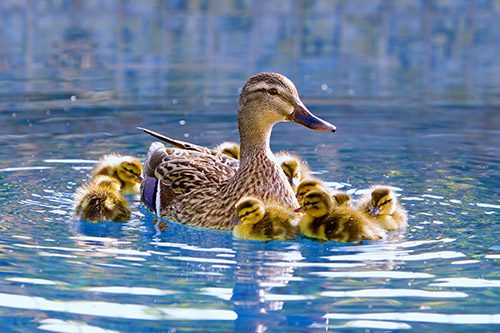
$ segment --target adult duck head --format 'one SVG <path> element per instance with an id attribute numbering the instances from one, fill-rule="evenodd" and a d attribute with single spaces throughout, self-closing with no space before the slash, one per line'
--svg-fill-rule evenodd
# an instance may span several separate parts
<path id="1" fill-rule="evenodd" d="M 314 130 L 332 132 L 337 131 L 335 126 L 315 116 L 308 110 L 300 99 L 298 92 L 294 84 L 286 77 L 277 73 L 266 73 L 257 74 L 253 76 L 245 83 L 240 96 L 240 105 L 238 113 L 238 125 L 240 133 L 240 140 L 243 149 L 247 146 L 259 146 L 269 144 L 270 135 L 272 128 L 275 123 L 288 121 L 297 123 Z"/>

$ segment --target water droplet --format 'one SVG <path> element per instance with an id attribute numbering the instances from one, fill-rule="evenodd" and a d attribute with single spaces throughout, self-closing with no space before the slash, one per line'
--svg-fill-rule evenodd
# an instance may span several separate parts
<path id="1" fill-rule="evenodd" d="M 184 137 L 187 138 L 189 137 L 189 133 L 184 133 Z"/>
<path id="2" fill-rule="evenodd" d="M 326 84 L 322 84 L 321 86 L 321 90 L 324 91 L 326 91 L 328 89 L 328 85 Z"/>
<path id="3" fill-rule="evenodd" d="M 180 120 L 179 123 L 182 127 L 183 126 L 186 124 L 186 121 L 184 120 Z"/>
<path id="4" fill-rule="evenodd" d="M 17 116 L 17 114 L 16 113 L 12 113 L 11 117 L 12 115 L 12 118 L 16 118 Z"/>
<path id="5" fill-rule="evenodd" d="M 174 105 L 178 104 L 178 100 L 176 99 L 172 99 L 172 104 Z"/>
<path id="6" fill-rule="evenodd" d="M 78 98 L 74 95 L 73 94 L 70 98 L 71 102 L 75 102 L 77 99 Z"/>
<path id="7" fill-rule="evenodd" d="M 50 110 L 46 110 L 46 115 L 50 115 L 51 113 L 51 111 Z"/>
<path id="8" fill-rule="evenodd" d="M 353 96 L 355 94 L 355 90 L 351 88 L 349 90 L 348 88 L 348 92 L 347 90 L 349 96 Z"/>

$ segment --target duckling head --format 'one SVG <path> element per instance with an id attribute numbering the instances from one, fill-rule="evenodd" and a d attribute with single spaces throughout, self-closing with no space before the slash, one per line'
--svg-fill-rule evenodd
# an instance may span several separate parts
<path id="1" fill-rule="evenodd" d="M 119 192 L 120 192 L 121 188 L 121 185 L 119 181 L 114 178 L 110 177 L 106 175 L 98 175 L 94 177 L 93 183 L 99 187 L 104 188 L 108 188 L 114 191 Z"/>
<path id="2" fill-rule="evenodd" d="M 337 206 L 347 207 L 351 206 L 352 203 L 350 195 L 344 192 L 338 192 L 333 194 L 334 204 Z"/>
<path id="3" fill-rule="evenodd" d="M 313 179 L 306 179 L 308 180 L 304 180 L 299 183 L 296 189 L 296 196 L 299 203 L 299 204 L 303 205 L 304 196 L 310 192 L 320 190 L 324 190 L 322 184 L 319 180 Z"/>
<path id="4" fill-rule="evenodd" d="M 304 105 L 299 96 L 295 85 L 287 78 L 279 73 L 259 73 L 251 77 L 245 84 L 240 95 L 240 105 L 238 113 L 238 126 L 242 140 L 240 140 L 242 145 L 248 144 L 252 144 L 252 138 L 256 137 L 262 141 L 264 139 L 269 141 L 270 131 L 275 123 L 286 121 L 295 122 L 315 130 L 335 132 L 335 126 L 313 115 Z"/>
<path id="5" fill-rule="evenodd" d="M 288 159 L 283 159 L 280 163 L 280 165 L 284 172 L 290 184 L 294 190 L 295 190 L 299 182 L 301 177 L 300 166 L 298 161 L 292 158 L 286 158 Z"/>
<path id="6" fill-rule="evenodd" d="M 234 142 L 223 142 L 223 143 L 217 146 L 216 149 L 222 153 L 235 159 L 239 159 L 240 157 L 240 149 L 238 144 Z"/>
<path id="7" fill-rule="evenodd" d="M 326 191 L 322 190 L 317 190 L 309 192 L 305 195 L 303 205 L 298 211 L 303 210 L 305 214 L 309 215 L 313 217 L 321 217 L 327 214 L 332 210 L 333 204 L 332 200 L 330 196 Z"/>
<path id="8" fill-rule="evenodd" d="M 370 214 L 374 216 L 387 215 L 392 215 L 396 209 L 396 204 L 397 200 L 394 192 L 389 189 L 384 187 L 379 187 L 381 188 L 376 188 L 372 191 L 371 195 L 371 199 L 370 203 L 368 207 Z"/>
<path id="9" fill-rule="evenodd" d="M 235 207 L 237 215 L 239 219 L 242 224 L 255 224 L 262 220 L 265 214 L 265 208 L 263 202 L 255 198 L 249 197 L 245 197 L 238 202 Z"/>
<path id="10" fill-rule="evenodd" d="M 142 166 L 140 162 L 136 159 L 131 157 L 124 157 L 122 161 L 119 164 L 117 168 L 117 173 L 118 177 L 122 182 L 127 183 L 133 185 L 142 181 L 141 175 L 142 171 Z"/>

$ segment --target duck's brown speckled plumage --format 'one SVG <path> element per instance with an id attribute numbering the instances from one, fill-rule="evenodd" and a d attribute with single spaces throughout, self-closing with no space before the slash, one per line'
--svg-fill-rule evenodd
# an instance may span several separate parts
<path id="1" fill-rule="evenodd" d="M 293 83 L 283 76 L 275 73 L 262 73 L 254 76 L 245 84 L 240 99 L 240 108 L 238 114 L 238 125 L 240 133 L 241 151 L 241 161 L 237 160 L 211 149 L 172 139 L 147 130 L 146 132 L 174 146 L 176 148 L 165 148 L 162 143 L 156 142 L 151 145 L 144 166 L 144 176 L 154 177 L 159 180 L 159 211 L 154 212 L 162 217 L 193 226 L 206 227 L 227 230 L 233 228 L 236 217 L 234 210 L 235 203 L 245 196 L 253 196 L 268 202 L 275 202 L 292 209 L 298 206 L 292 189 L 269 147 L 269 140 L 273 124 L 282 121 L 294 121 L 314 129 L 326 131 L 334 131 L 335 127 L 309 114 L 299 98 Z M 269 92 L 271 88 L 277 89 L 277 94 Z"/>
<path id="2" fill-rule="evenodd" d="M 188 153 L 172 148 L 159 148 L 155 150 L 151 155 L 148 170 L 155 170 L 154 176 L 162 180 L 160 193 L 161 207 L 160 215 L 165 218 L 170 219 L 194 226 L 222 229 L 231 229 L 235 220 L 234 205 L 241 198 L 245 196 L 255 196 L 269 202 L 281 202 L 292 210 L 297 204 L 294 194 L 281 168 L 277 165 L 272 156 L 268 156 L 265 151 L 258 149 L 252 151 L 253 158 L 239 168 L 235 167 L 234 163 L 225 164 L 226 158 L 219 159 L 219 155 L 209 155 L 192 152 Z M 156 160 L 161 162 L 154 167 L 151 162 Z M 258 176 L 254 171 L 259 170 Z"/>

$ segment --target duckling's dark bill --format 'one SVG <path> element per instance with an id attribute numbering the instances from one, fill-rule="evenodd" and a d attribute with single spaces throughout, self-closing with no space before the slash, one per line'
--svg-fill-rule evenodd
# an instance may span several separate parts
<path id="1" fill-rule="evenodd" d="M 335 132 L 337 127 L 319 118 L 314 115 L 302 105 L 296 104 L 293 112 L 288 118 L 288 120 L 297 123 L 314 130 L 320 131 L 324 131 Z"/>

